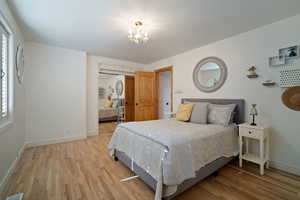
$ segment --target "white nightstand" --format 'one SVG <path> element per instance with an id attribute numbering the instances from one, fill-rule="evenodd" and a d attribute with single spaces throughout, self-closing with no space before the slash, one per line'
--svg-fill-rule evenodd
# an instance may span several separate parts
<path id="1" fill-rule="evenodd" d="M 239 143 L 240 147 L 239 164 L 241 168 L 242 166 L 242 161 L 245 160 L 250 161 L 256 163 L 260 165 L 260 174 L 263 175 L 264 173 L 264 166 L 266 163 L 266 167 L 269 168 L 269 157 L 270 135 L 270 127 L 268 126 L 262 125 L 252 126 L 248 124 L 244 123 L 246 124 L 240 124 L 239 127 Z M 251 153 L 249 153 L 249 138 L 259 140 L 259 156 Z M 246 151 L 247 152 L 243 153 L 243 137 L 245 137 L 246 145 Z"/>

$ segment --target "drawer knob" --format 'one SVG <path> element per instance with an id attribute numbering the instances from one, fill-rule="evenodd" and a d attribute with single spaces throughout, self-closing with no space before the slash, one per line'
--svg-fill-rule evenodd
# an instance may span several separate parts
<path id="1" fill-rule="evenodd" d="M 252 134 L 251 130 L 250 132 L 249 130 L 249 134 Z"/>

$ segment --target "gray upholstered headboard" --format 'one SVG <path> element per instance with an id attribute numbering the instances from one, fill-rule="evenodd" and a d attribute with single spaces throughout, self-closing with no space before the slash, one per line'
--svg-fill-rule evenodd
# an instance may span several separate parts
<path id="1" fill-rule="evenodd" d="M 242 99 L 209 99 L 191 98 L 183 98 L 181 102 L 183 103 L 188 102 L 196 103 L 199 102 L 208 102 L 214 104 L 220 104 L 224 105 L 229 104 L 236 104 L 235 114 L 233 122 L 238 124 L 246 122 L 245 121 L 245 101 Z"/>

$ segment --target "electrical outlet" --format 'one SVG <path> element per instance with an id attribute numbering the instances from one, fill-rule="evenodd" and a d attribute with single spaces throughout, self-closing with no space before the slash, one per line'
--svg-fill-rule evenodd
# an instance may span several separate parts
<path id="1" fill-rule="evenodd" d="M 22 192 L 21 194 L 17 194 L 12 196 L 7 197 L 6 200 L 22 200 L 24 195 Z"/>

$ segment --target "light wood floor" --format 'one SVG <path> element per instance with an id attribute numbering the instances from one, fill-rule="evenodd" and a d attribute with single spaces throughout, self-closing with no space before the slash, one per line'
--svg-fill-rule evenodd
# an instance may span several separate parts
<path id="1" fill-rule="evenodd" d="M 99 134 L 104 133 L 113 133 L 117 125 L 117 122 L 102 122 L 100 123 L 99 124 Z"/>
<path id="2" fill-rule="evenodd" d="M 102 134 L 99 136 L 89 137 L 88 139 L 74 142 L 44 146 L 27 149 L 24 153 L 2 197 L 16 193 L 25 193 L 25 200 L 125 200 L 153 200 L 154 194 L 143 182 L 137 179 L 128 182 L 120 183 L 120 179 L 133 175 L 128 169 L 119 162 L 114 162 L 107 152 L 107 146 L 112 134 Z M 234 163 L 221 169 L 219 175 L 215 177 L 209 177 L 192 188 L 176 199 L 183 200 L 249 200 L 256 199 L 267 200 L 284 199 L 289 200 L 300 199 L 300 178 L 274 169 L 266 170 L 265 176 L 258 175 L 258 166 L 247 165 L 246 169 L 239 169 Z"/>

